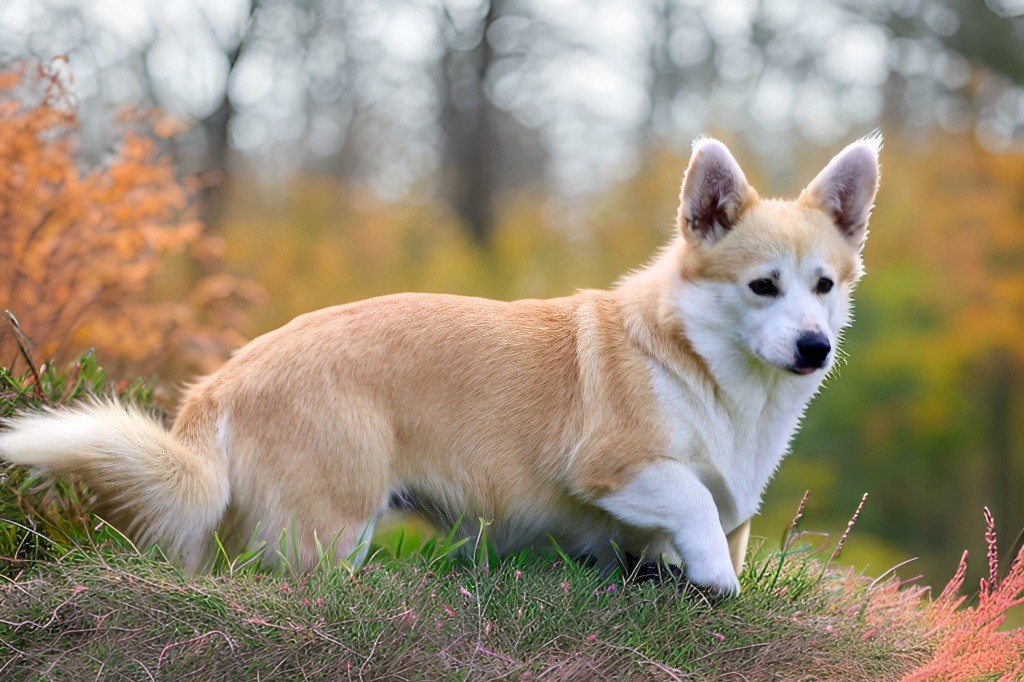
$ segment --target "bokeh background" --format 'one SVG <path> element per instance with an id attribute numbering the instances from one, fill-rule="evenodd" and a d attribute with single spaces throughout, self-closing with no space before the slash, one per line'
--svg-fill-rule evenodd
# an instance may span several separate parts
<path id="1" fill-rule="evenodd" d="M 864 492 L 871 493 L 842 559 L 876 576 L 897 565 L 902 577 L 943 585 L 966 547 L 976 576 L 984 570 L 983 505 L 995 512 L 1003 555 L 1018 549 L 1024 516 L 1024 24 L 1021 0 L 205 0 L 2 0 L 0 18 L 0 304 L 15 311 L 40 354 L 64 363 L 89 346 L 120 377 L 157 373 L 166 401 L 193 372 L 215 369 L 229 349 L 310 309 L 396 291 L 421 290 L 510 298 L 560 295 L 580 287 L 605 287 L 670 238 L 679 182 L 693 137 L 709 133 L 727 141 L 762 194 L 793 196 L 841 146 L 879 126 L 885 134 L 882 183 L 865 257 L 868 274 L 857 292 L 857 319 L 846 340 L 847 363 L 811 407 L 792 453 L 771 485 L 754 532 L 777 544 L 805 490 L 811 490 L 803 528 L 840 533 Z M 17 357 L 6 329 L 0 339 L 1 359 Z"/>

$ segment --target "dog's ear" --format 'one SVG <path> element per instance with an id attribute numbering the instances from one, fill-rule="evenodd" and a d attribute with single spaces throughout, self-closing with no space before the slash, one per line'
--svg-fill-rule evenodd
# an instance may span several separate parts
<path id="1" fill-rule="evenodd" d="M 695 142 L 690 160 L 683 180 L 677 219 L 679 229 L 688 242 L 695 244 L 711 244 L 722 238 L 738 219 L 748 201 L 756 197 L 756 193 L 749 185 L 743 172 L 726 146 L 717 140 L 706 138 Z"/>
<path id="2" fill-rule="evenodd" d="M 801 204 L 820 209 L 830 216 L 843 236 L 850 244 L 859 249 L 863 245 L 867 232 L 867 228 L 879 182 L 879 153 L 882 143 L 881 134 L 874 134 L 850 144 L 832 159 L 810 184 L 804 189 L 799 198 Z"/>

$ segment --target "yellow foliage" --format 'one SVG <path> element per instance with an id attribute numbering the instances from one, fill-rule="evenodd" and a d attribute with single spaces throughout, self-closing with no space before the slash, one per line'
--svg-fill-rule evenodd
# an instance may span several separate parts
<path id="1" fill-rule="evenodd" d="M 867 360 L 877 372 L 893 371 L 912 357 L 933 386 L 948 384 L 993 356 L 1001 359 L 1006 371 L 1014 371 L 1024 358 L 1024 227 L 1021 223 L 1024 157 L 1016 154 L 990 154 L 966 137 L 937 137 L 925 148 L 915 150 L 889 143 L 884 152 L 882 187 L 866 258 L 870 273 L 861 290 L 859 305 L 879 311 L 896 330 L 872 341 Z"/>
<path id="2" fill-rule="evenodd" d="M 258 333 L 280 325 L 295 315 L 317 308 L 399 291 L 431 291 L 507 299 L 564 295 L 580 287 L 605 287 L 629 269 L 641 264 L 672 235 L 678 187 L 685 160 L 669 156 L 650 160 L 643 173 L 625 185 L 597 198 L 584 209 L 566 208 L 545 197 L 528 193 L 505 199 L 491 250 L 483 250 L 473 244 L 457 217 L 439 203 L 420 198 L 392 204 L 374 197 L 371 193 L 315 175 L 302 175 L 283 188 L 269 189 L 243 177 L 235 181 L 222 230 L 227 244 L 226 260 L 231 267 L 260 282 L 271 292 L 270 301 L 247 332 Z"/>

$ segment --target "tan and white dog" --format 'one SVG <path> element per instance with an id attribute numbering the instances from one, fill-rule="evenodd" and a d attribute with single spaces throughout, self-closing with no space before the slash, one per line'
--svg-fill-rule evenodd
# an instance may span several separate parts
<path id="1" fill-rule="evenodd" d="M 751 519 L 811 397 L 833 363 L 841 330 L 849 320 L 851 291 L 862 271 L 860 255 L 877 186 L 880 137 L 856 141 L 835 157 L 795 201 L 761 200 L 724 144 L 710 138 L 696 142 L 682 187 L 677 236 L 653 261 L 607 290 L 586 290 L 564 298 L 507 302 L 445 295 L 399 294 L 308 313 L 246 345 L 222 369 L 192 386 L 170 431 L 139 410 L 107 401 L 16 416 L 0 434 L 0 454 L 7 461 L 81 475 L 97 496 L 100 514 L 140 544 L 156 543 L 193 569 L 210 560 L 214 530 L 234 553 L 256 538 L 274 544 L 285 532 L 305 568 L 316 564 L 319 546 L 362 560 L 373 523 L 389 506 L 415 510 L 444 529 L 460 519 L 487 518 L 497 551 L 549 545 L 549 535 L 567 552 L 613 561 L 612 540 L 627 552 L 681 562 L 688 580 L 721 595 L 736 595 Z"/>

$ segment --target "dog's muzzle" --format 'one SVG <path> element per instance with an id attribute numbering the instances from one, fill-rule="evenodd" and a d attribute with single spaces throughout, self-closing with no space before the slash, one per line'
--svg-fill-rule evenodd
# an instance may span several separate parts
<path id="1" fill-rule="evenodd" d="M 832 348 L 828 337 L 820 332 L 808 332 L 801 335 L 796 342 L 797 351 L 795 364 L 793 371 L 800 374 L 808 374 L 821 368 L 825 365 Z"/>

